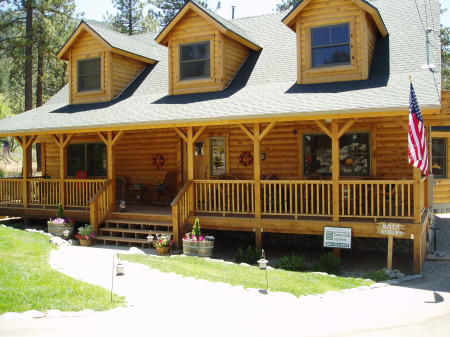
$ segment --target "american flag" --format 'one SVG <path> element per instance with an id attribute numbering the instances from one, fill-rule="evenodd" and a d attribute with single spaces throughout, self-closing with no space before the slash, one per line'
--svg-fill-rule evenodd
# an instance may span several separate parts
<path id="1" fill-rule="evenodd" d="M 427 177 L 429 173 L 429 165 L 426 130 L 423 118 L 412 83 L 410 85 L 410 100 L 409 123 L 408 141 L 409 149 L 408 154 L 409 164 L 420 169 Z"/>

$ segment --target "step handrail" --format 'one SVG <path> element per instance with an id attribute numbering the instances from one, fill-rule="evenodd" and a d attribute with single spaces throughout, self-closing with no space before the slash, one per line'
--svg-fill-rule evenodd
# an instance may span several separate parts
<path id="1" fill-rule="evenodd" d="M 97 232 L 100 225 L 104 220 L 113 207 L 111 197 L 113 192 L 112 189 L 112 181 L 108 179 L 96 194 L 92 198 L 89 202 L 90 210 L 90 222 L 94 227 Z"/>
<path id="2" fill-rule="evenodd" d="M 172 211 L 172 220 L 173 238 L 178 248 L 181 244 L 181 235 L 185 230 L 185 225 L 192 211 L 192 201 L 193 196 L 191 196 L 193 189 L 193 181 L 188 181 L 178 193 L 177 195 L 171 203 Z"/>

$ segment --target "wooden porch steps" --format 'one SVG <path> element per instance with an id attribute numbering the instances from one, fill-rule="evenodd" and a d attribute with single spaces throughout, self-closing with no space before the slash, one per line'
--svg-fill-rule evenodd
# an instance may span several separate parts
<path id="1" fill-rule="evenodd" d="M 148 213 L 144 214 L 132 213 L 119 213 L 113 212 L 104 222 L 105 225 L 99 228 L 99 234 L 95 240 L 108 244 L 123 245 L 145 248 L 151 248 L 151 244 L 147 240 L 148 235 L 173 235 L 171 217 L 166 215 Z"/>

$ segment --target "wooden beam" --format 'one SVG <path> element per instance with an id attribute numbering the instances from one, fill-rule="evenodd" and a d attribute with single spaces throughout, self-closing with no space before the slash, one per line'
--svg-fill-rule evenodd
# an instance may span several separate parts
<path id="1" fill-rule="evenodd" d="M 238 124 L 238 125 L 241 129 L 253 142 L 255 141 L 255 137 L 254 136 L 246 126 L 242 124 Z"/>
<path id="2" fill-rule="evenodd" d="M 14 139 L 18 142 L 21 147 L 23 147 L 23 142 L 20 136 L 14 136 Z"/>
<path id="3" fill-rule="evenodd" d="M 356 121 L 355 119 L 352 119 L 348 121 L 347 122 L 339 131 L 338 134 L 338 138 L 341 138 L 350 128 Z"/>
<path id="4" fill-rule="evenodd" d="M 30 144 L 31 146 L 36 139 L 38 137 L 35 135 L 36 136 L 31 136 L 27 139 L 25 139 L 25 145 L 24 143 L 25 148 L 29 148 L 30 146 Z"/>
<path id="5" fill-rule="evenodd" d="M 333 120 L 331 125 L 332 129 L 331 133 L 332 147 L 332 183 L 333 189 L 332 193 L 333 197 L 332 200 L 333 208 L 332 206 L 333 216 L 333 221 L 339 221 L 340 210 L 339 205 L 339 191 L 340 169 L 340 163 L 339 158 L 340 154 L 338 133 L 339 133 L 337 120 Z"/>
<path id="6" fill-rule="evenodd" d="M 121 130 L 113 137 L 112 142 L 112 146 L 113 146 L 118 142 L 125 132 L 124 130 Z"/>
<path id="7" fill-rule="evenodd" d="M 187 145 L 188 167 L 188 180 L 193 180 L 194 178 L 194 157 L 193 140 L 194 136 L 193 135 L 193 129 L 192 127 L 188 127 Z"/>
<path id="8" fill-rule="evenodd" d="M 255 228 L 255 246 L 257 250 L 261 250 L 263 247 L 263 232 L 261 228 Z"/>
<path id="9" fill-rule="evenodd" d="M 254 139 L 253 137 L 254 149 L 254 186 L 255 192 L 254 190 L 255 200 L 255 218 L 260 219 L 261 217 L 261 184 L 260 180 L 261 176 L 261 168 L 260 164 L 261 160 L 260 141 L 260 124 L 255 122 L 253 130 Z"/>
<path id="10" fill-rule="evenodd" d="M 267 134 L 272 130 L 276 123 L 276 121 L 272 121 L 264 130 L 264 131 L 260 134 L 259 139 L 261 142 Z"/>
<path id="11" fill-rule="evenodd" d="M 392 270 L 393 262 L 393 236 L 388 236 L 388 242 L 387 259 L 387 268 L 388 270 Z"/>
<path id="12" fill-rule="evenodd" d="M 59 147 L 63 146 L 62 145 L 60 138 L 60 135 L 57 135 L 53 134 L 51 135 L 53 139 L 57 145 Z"/>
<path id="13" fill-rule="evenodd" d="M 186 135 L 177 127 L 174 128 L 174 129 L 177 134 L 184 140 L 184 142 L 188 143 L 188 139 Z"/>
<path id="14" fill-rule="evenodd" d="M 198 138 L 204 131 L 206 128 L 206 126 L 202 126 L 195 134 L 193 137 L 192 143 L 193 142 L 195 142 Z"/>
<path id="15" fill-rule="evenodd" d="M 394 119 L 396 123 L 400 126 L 407 132 L 409 132 L 408 128 L 407 123 L 406 123 L 400 119 L 398 118 L 396 118 Z"/>
<path id="16" fill-rule="evenodd" d="M 104 136 L 102 132 L 97 132 L 97 133 L 103 142 L 107 145 L 108 145 L 108 141 L 106 137 Z"/>
<path id="17" fill-rule="evenodd" d="M 68 134 L 62 145 L 64 149 L 66 147 L 72 138 L 74 134 Z"/>
<path id="18" fill-rule="evenodd" d="M 315 120 L 315 122 L 324 133 L 326 134 L 331 138 L 332 138 L 332 134 L 330 130 L 320 121 L 319 120 Z"/>

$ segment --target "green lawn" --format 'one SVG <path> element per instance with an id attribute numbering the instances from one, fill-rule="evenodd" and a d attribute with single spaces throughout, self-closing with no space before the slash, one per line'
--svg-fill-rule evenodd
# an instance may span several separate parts
<path id="1" fill-rule="evenodd" d="M 54 247 L 47 236 L 37 233 L 33 233 L 7 227 L 0 226 L 0 313 L 11 312 L 22 312 L 30 310 L 46 311 L 52 309 L 58 309 L 62 311 L 79 311 L 84 309 L 105 310 L 126 304 L 123 298 L 113 295 L 113 304 L 110 299 L 110 292 L 104 288 L 76 280 L 52 269 L 48 262 L 49 253 Z"/>
<path id="2" fill-rule="evenodd" d="M 164 272 L 173 272 L 177 274 L 211 281 L 225 282 L 234 285 L 241 285 L 247 288 L 266 289 L 266 284 L 265 273 L 257 267 L 252 267 L 209 261 L 201 258 L 193 257 L 176 256 L 170 257 L 160 257 L 145 255 L 121 255 L 121 259 L 144 264 Z M 366 286 L 372 284 L 372 281 L 354 278 L 336 277 L 308 272 L 295 272 L 278 269 L 268 270 L 269 286 L 269 291 L 278 291 L 291 293 L 297 296 L 312 294 L 320 294 L 329 291 L 345 289 L 361 286 Z"/>

